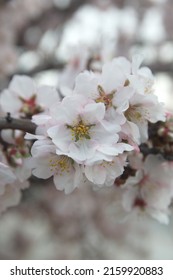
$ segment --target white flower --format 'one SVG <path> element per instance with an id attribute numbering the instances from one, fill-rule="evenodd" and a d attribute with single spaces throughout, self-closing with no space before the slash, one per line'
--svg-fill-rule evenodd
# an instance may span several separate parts
<path id="1" fill-rule="evenodd" d="M 101 74 L 90 72 L 85 71 L 85 72 L 78 75 L 76 79 L 76 85 L 75 83 L 74 93 L 86 96 L 92 99 L 96 102 L 101 102 L 105 105 L 106 109 L 116 110 L 121 113 L 128 109 L 129 105 L 129 101 L 130 97 L 134 94 L 134 90 L 128 84 L 126 87 L 126 77 L 119 66 L 117 66 L 114 61 L 106 63 L 103 67 Z"/>
<path id="2" fill-rule="evenodd" d="M 8 159 L 10 167 L 16 177 L 16 179 L 22 183 L 26 181 L 31 175 L 31 169 L 28 165 L 28 159 L 30 156 L 29 151 L 29 147 L 28 149 L 27 145 L 21 145 L 17 144 L 19 145 L 8 145 L 10 146 L 6 149 L 6 153 L 5 155 Z"/>
<path id="3" fill-rule="evenodd" d="M 50 128 L 47 131 L 48 134 L 57 148 L 56 153 L 60 155 L 66 155 L 72 158 L 79 163 L 84 163 L 88 160 L 94 160 L 97 153 L 110 156 L 114 156 L 118 154 L 118 148 L 116 147 L 119 137 L 117 133 L 120 129 L 120 124 L 112 123 L 104 119 L 105 113 L 105 107 L 103 103 L 96 103 L 81 95 L 74 95 L 69 97 L 65 97 L 56 109 L 55 112 L 54 117 L 57 121 L 57 125 Z"/>
<path id="4" fill-rule="evenodd" d="M 146 213 L 152 217 L 156 219 L 162 223 L 168 223 L 169 219 L 168 217 L 169 213 L 169 207 L 171 203 L 173 196 L 172 177 L 172 173 L 169 167 L 165 162 L 161 156 L 148 155 L 143 164 L 142 165 L 139 159 L 139 166 L 135 176 L 129 177 L 126 182 L 122 187 L 121 199 L 121 203 L 122 207 L 127 214 L 136 211 L 139 213 Z"/>
<path id="5" fill-rule="evenodd" d="M 14 173 L 11 168 L 7 165 L 1 162 L 0 163 L 0 195 L 3 191 L 4 193 L 4 187 L 6 184 L 10 184 L 14 182 L 16 179 L 16 177 Z"/>
<path id="6" fill-rule="evenodd" d="M 154 123 L 158 121 L 165 121 L 166 117 L 165 116 L 165 110 L 162 103 L 159 102 L 157 97 L 153 94 L 146 95 L 134 94 L 132 98 L 131 96 L 130 102 L 130 106 L 129 107 L 125 113 L 127 120 L 136 124 L 139 130 L 141 139 L 139 140 L 142 142 L 146 141 L 148 138 L 148 121 L 152 123 Z"/>
<path id="7" fill-rule="evenodd" d="M 30 77 L 26 76 L 21 76 L 15 75 L 9 85 L 9 88 L 4 90 L 1 94 L 0 103 L 2 107 L 4 112 L 10 112 L 13 116 L 20 117 L 18 116 L 30 117 L 35 114 L 42 112 L 46 110 L 53 104 L 59 100 L 59 96 L 55 88 L 46 86 L 37 87 L 34 81 Z"/>
<path id="8" fill-rule="evenodd" d="M 126 155 L 119 155 L 121 156 L 117 156 L 111 161 L 102 161 L 102 162 L 89 166 L 91 165 L 86 165 L 84 168 L 84 173 L 88 180 L 94 184 L 100 187 L 108 186 L 112 186 L 113 185 L 116 178 L 122 174 L 124 170 L 124 166 L 126 165 Z"/>
<path id="9" fill-rule="evenodd" d="M 51 140 L 47 139 L 48 140 L 37 140 L 33 145 L 31 150 L 32 158 L 30 164 L 33 170 L 33 175 L 39 178 L 45 179 L 49 178 L 53 176 L 53 180 L 55 185 L 58 190 L 63 190 L 67 193 L 71 193 L 75 188 L 79 187 L 82 181 L 82 176 L 81 167 L 77 164 L 70 158 L 64 155 L 56 155 L 56 148 L 54 144 L 53 144 Z"/>
<path id="10" fill-rule="evenodd" d="M 22 183 L 20 181 L 16 180 L 16 181 L 10 184 L 7 184 L 3 193 L 1 194 L 0 195 L 0 213 L 1 213 L 8 209 L 7 208 L 18 205 L 20 201 L 21 197 L 21 190 L 27 188 L 29 185 L 30 184 L 26 181 Z"/>

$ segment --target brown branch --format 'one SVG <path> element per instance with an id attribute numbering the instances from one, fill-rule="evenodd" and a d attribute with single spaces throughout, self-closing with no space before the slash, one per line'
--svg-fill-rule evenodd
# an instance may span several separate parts
<path id="1" fill-rule="evenodd" d="M 7 117 L 1 117 L 0 120 L 0 132 L 3 129 L 14 129 L 19 130 L 30 133 L 35 134 L 36 126 L 36 125 L 29 120 L 27 119 L 21 119 L 11 118 L 8 114 Z"/>

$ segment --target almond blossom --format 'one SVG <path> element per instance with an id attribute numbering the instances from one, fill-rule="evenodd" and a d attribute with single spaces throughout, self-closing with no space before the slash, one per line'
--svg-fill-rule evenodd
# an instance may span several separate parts
<path id="1" fill-rule="evenodd" d="M 29 173 L 29 174 L 24 172 L 24 167 L 23 165 L 21 169 L 17 169 L 17 170 L 8 164 L 6 156 L 1 151 L 0 158 L 1 162 L 0 163 L 0 213 L 4 212 L 8 207 L 15 206 L 20 202 L 21 194 L 21 190 L 24 189 L 29 186 L 29 182 L 26 179 L 30 177 L 31 173 L 31 167 Z M 26 170 L 28 170 L 28 165 L 27 167 L 25 166 Z"/>
<path id="2" fill-rule="evenodd" d="M 172 178 L 172 174 L 173 166 L 165 161 L 160 155 L 148 155 L 146 159 L 142 163 L 142 158 L 135 154 L 133 159 L 132 157 L 130 161 L 132 168 L 136 169 L 136 173 L 134 176 L 130 176 L 126 181 L 124 185 L 121 185 L 121 188 L 118 187 L 119 198 L 121 202 L 118 204 L 124 213 L 124 216 L 128 216 L 132 213 L 135 212 L 139 214 L 147 214 L 152 217 L 163 223 L 167 224 L 169 221 L 170 206 L 173 196 Z M 136 156 L 138 157 L 138 161 L 136 160 Z"/>
<path id="3" fill-rule="evenodd" d="M 76 85 L 75 83 L 74 93 L 86 96 L 98 103 L 103 103 L 106 108 L 106 112 L 110 114 L 110 110 L 117 113 L 126 118 L 122 123 L 122 131 L 121 136 L 128 140 L 129 143 L 139 144 L 147 140 L 148 121 L 152 122 L 165 121 L 165 112 L 162 103 L 159 103 L 158 99 L 153 93 L 152 87 L 154 82 L 151 71 L 146 67 L 139 68 L 143 58 L 137 55 L 132 58 L 131 64 L 127 59 L 122 57 L 116 58 L 111 61 L 104 64 L 100 74 L 87 71 L 78 75 L 76 79 Z"/>
<path id="4" fill-rule="evenodd" d="M 84 173 L 87 179 L 96 186 L 100 187 L 111 186 L 113 185 L 116 178 L 122 174 L 124 170 L 124 166 L 126 165 L 126 159 L 127 155 L 123 154 L 115 157 L 110 161 L 104 161 L 104 160 L 99 163 L 100 162 L 93 164 L 95 165 L 85 165 L 84 168 Z"/>
<path id="5" fill-rule="evenodd" d="M 32 115 L 37 114 L 44 111 L 50 107 L 53 104 L 59 100 L 59 96 L 55 88 L 48 86 L 42 86 L 38 87 L 34 81 L 30 77 L 23 75 L 21 76 L 17 75 L 13 77 L 13 78 L 9 85 L 8 89 L 3 90 L 0 97 L 0 103 L 2 107 L 4 112 L 10 112 L 13 116 L 18 117 L 32 117 Z"/>
<path id="6" fill-rule="evenodd" d="M 22 183 L 20 181 L 16 180 L 12 183 L 10 183 L 5 186 L 3 193 L 0 193 L 0 213 L 4 213 L 3 212 L 8 209 L 6 208 L 12 207 L 18 205 L 21 199 L 22 194 L 21 191 L 29 186 L 29 183 L 30 182 L 26 181 Z"/>
<path id="7" fill-rule="evenodd" d="M 67 193 L 71 193 L 76 187 L 79 187 L 82 180 L 82 173 L 80 165 L 74 162 L 74 160 L 64 155 L 56 155 L 56 147 L 51 140 L 47 139 L 48 140 L 43 140 L 37 140 L 33 145 L 31 150 L 32 158 L 29 163 L 32 167 L 33 171 L 33 175 L 39 178 L 45 179 L 49 178 L 53 176 L 53 180 L 55 185 L 58 190 L 63 190 Z"/>
<path id="8" fill-rule="evenodd" d="M 139 131 L 140 137 L 140 142 L 145 142 L 148 138 L 148 122 L 155 123 L 158 121 L 165 121 L 166 117 L 165 116 L 165 110 L 162 103 L 159 103 L 158 100 L 157 96 L 153 94 L 143 95 L 138 94 L 134 94 L 132 98 L 130 99 L 129 104 L 129 108 L 126 110 L 125 114 L 128 123 L 130 122 L 134 123 L 137 127 Z"/>
<path id="9" fill-rule="evenodd" d="M 126 77 L 120 67 L 118 67 L 113 61 L 107 63 L 103 66 L 101 74 L 87 71 L 78 75 L 76 79 L 76 85 L 75 83 L 74 93 L 86 96 L 92 99 L 97 103 L 102 102 L 106 107 L 106 109 L 116 110 L 120 113 L 124 112 L 129 106 L 129 101 L 130 97 L 134 94 L 134 90 L 128 84 L 126 87 Z"/>
<path id="10" fill-rule="evenodd" d="M 79 163 L 85 163 L 85 161 L 89 160 L 93 162 L 97 160 L 96 155 L 101 153 L 102 157 L 118 155 L 119 151 L 117 143 L 119 139 L 117 132 L 121 131 L 120 130 L 120 125 L 117 123 L 108 122 L 108 121 L 104 119 L 105 115 L 105 107 L 103 103 L 96 103 L 81 95 L 72 95 L 74 96 L 65 97 L 60 104 L 55 107 L 56 108 L 54 117 L 57 123 L 55 126 L 50 127 L 47 131 L 48 135 L 56 146 L 56 153 L 60 155 L 66 155 L 70 157 L 74 160 Z"/>
<path id="11" fill-rule="evenodd" d="M 2 191 L 3 193 L 4 187 L 6 184 L 10 184 L 13 183 L 16 179 L 16 177 L 12 171 L 9 166 L 1 162 L 0 163 L 0 194 Z"/>

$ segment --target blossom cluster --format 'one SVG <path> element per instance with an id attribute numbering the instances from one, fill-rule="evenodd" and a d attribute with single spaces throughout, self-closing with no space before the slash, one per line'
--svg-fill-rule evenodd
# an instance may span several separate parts
<path id="1" fill-rule="evenodd" d="M 22 189 L 32 174 L 39 178 L 46 179 L 52 177 L 57 190 L 62 190 L 66 193 L 70 193 L 85 182 L 90 184 L 97 189 L 105 187 L 114 187 L 118 200 L 117 205 L 121 205 L 122 212 L 128 214 L 137 208 L 147 213 L 162 222 L 167 222 L 168 208 L 171 204 L 173 189 L 171 185 L 172 165 L 165 162 L 163 157 L 156 155 L 143 156 L 140 152 L 140 145 L 148 140 L 148 123 L 164 122 L 166 118 L 165 110 L 163 104 L 159 102 L 153 91 L 154 78 L 149 68 L 140 66 L 142 61 L 141 56 L 137 55 L 132 58 L 132 62 L 123 57 L 115 58 L 111 61 L 104 63 L 100 71 L 84 71 L 78 74 L 75 78 L 74 86 L 69 85 L 68 94 L 62 99 L 57 89 L 49 86 L 38 87 L 32 79 L 26 76 L 14 76 L 8 88 L 1 93 L 0 100 L 1 110 L 5 113 L 10 112 L 12 117 L 19 118 L 30 118 L 37 126 L 35 134 L 26 133 L 26 135 L 19 131 L 11 132 L 11 130 L 2 131 L 1 136 L 6 145 L 2 151 L 0 171 L 2 190 L 2 199 L 7 193 L 13 184 L 22 185 L 17 189 Z M 133 175 L 128 177 L 122 182 L 122 178 L 128 169 L 132 171 Z M 10 206 L 7 201 L 6 207 Z"/>

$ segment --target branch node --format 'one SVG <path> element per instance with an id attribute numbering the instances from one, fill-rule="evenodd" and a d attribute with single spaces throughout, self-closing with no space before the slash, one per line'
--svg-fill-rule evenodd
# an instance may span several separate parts
<path id="1" fill-rule="evenodd" d="M 11 123 L 12 121 L 11 113 L 7 112 L 7 114 L 6 118 L 5 118 L 8 123 Z"/>

